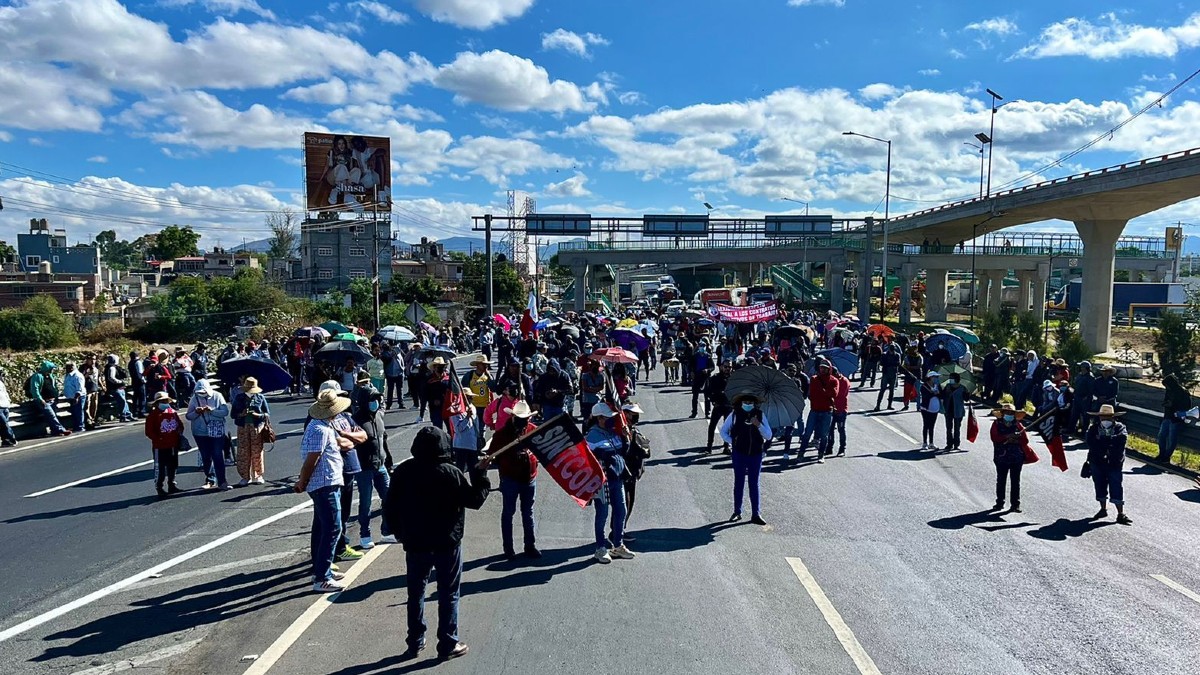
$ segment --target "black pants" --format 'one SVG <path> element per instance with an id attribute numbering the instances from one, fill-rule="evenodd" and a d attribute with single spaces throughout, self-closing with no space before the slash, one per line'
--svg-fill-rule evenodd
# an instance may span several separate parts
<path id="1" fill-rule="evenodd" d="M 876 378 L 879 365 L 877 361 L 867 361 L 866 365 L 861 374 L 860 385 L 861 386 L 867 383 L 868 377 L 870 380 L 870 386 L 874 387 L 876 383 Z"/>
<path id="2" fill-rule="evenodd" d="M 950 415 L 945 415 L 946 425 L 946 445 L 947 449 L 960 449 L 961 445 L 961 430 L 963 418 L 957 418 Z"/>
<path id="3" fill-rule="evenodd" d="M 407 573 L 407 645 L 414 649 L 425 642 L 426 623 L 424 613 L 425 597 L 431 571 L 436 572 L 438 607 L 437 652 L 439 656 L 444 656 L 454 649 L 458 642 L 458 610 L 460 595 L 462 564 L 461 545 L 448 550 L 438 551 L 405 549 Z"/>
<path id="4" fill-rule="evenodd" d="M 938 413 L 921 410 L 920 412 L 922 420 L 922 443 L 936 446 L 935 437 L 935 432 Z"/>
<path id="5" fill-rule="evenodd" d="M 178 447 L 168 448 L 154 449 L 153 453 L 156 461 L 155 466 L 155 483 L 157 488 L 162 489 L 165 480 L 169 485 L 173 485 L 176 481 L 176 474 L 178 467 Z"/>
<path id="6" fill-rule="evenodd" d="M 698 415 L 698 404 L 701 396 L 703 396 L 704 410 L 706 416 L 708 416 L 710 411 L 710 402 L 707 394 L 705 391 L 708 380 L 708 375 L 697 373 L 693 375 L 692 386 L 692 412 L 693 416 Z"/>
<path id="7" fill-rule="evenodd" d="M 347 532 L 351 519 L 351 509 L 356 483 L 354 474 L 343 474 L 344 483 L 341 487 L 339 493 L 341 517 L 342 521 L 341 534 L 338 542 L 335 548 L 335 555 L 340 554 L 345 551 L 349 544 L 349 540 L 347 536 Z"/>
<path id="8" fill-rule="evenodd" d="M 632 477 L 627 477 L 623 479 L 625 493 L 626 509 L 625 527 L 628 526 L 629 519 L 632 513 L 636 495 L 636 489 L 637 479 Z"/>
<path id="9" fill-rule="evenodd" d="M 895 393 L 896 383 L 896 374 L 889 374 L 885 372 L 881 377 L 880 390 L 877 399 L 876 408 L 880 408 L 885 399 L 890 410 L 894 407 L 893 401 Z"/>
<path id="10" fill-rule="evenodd" d="M 405 409 L 403 392 L 404 378 L 402 374 L 401 376 L 393 376 L 386 377 L 386 408 L 390 409 L 394 400 L 399 403 L 399 409 Z"/>
<path id="11" fill-rule="evenodd" d="M 415 377 L 410 376 L 408 379 L 408 390 L 409 394 L 412 399 L 414 407 L 420 408 L 420 414 L 424 415 L 424 409 L 422 408 L 421 391 L 421 383 L 419 383 Z"/>
<path id="12" fill-rule="evenodd" d="M 707 442 L 707 448 L 711 449 L 714 443 L 716 430 L 723 418 L 732 413 L 732 406 L 728 405 L 715 405 L 712 409 L 709 418 Z"/>
<path id="13" fill-rule="evenodd" d="M 1005 501 L 1005 486 L 1007 481 L 1011 481 L 1011 503 L 1013 508 L 1020 508 L 1020 477 L 1022 468 L 1022 464 L 1004 464 L 996 463 L 997 472 L 996 493 L 997 504 L 1003 505 Z"/>

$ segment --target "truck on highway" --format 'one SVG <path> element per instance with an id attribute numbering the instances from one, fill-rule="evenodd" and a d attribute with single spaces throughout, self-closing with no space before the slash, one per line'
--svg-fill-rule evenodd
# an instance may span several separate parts
<path id="1" fill-rule="evenodd" d="M 748 300 L 747 304 L 751 305 L 769 302 L 774 302 L 775 298 L 775 290 L 773 285 L 768 284 L 766 285 L 760 285 L 752 286 L 747 289 Z"/>
<path id="2" fill-rule="evenodd" d="M 706 288 L 700 290 L 695 296 L 694 301 L 698 302 L 702 308 L 707 308 L 710 303 L 716 303 L 728 305 L 733 305 L 733 299 L 731 290 L 726 288 Z"/>
<path id="3" fill-rule="evenodd" d="M 1183 283 L 1136 282 L 1117 282 L 1112 285 L 1113 312 L 1127 316 L 1131 304 L 1187 304 L 1187 293 Z M 1079 311 L 1081 306 L 1082 284 L 1081 280 L 1075 278 L 1064 286 L 1046 302 L 1046 308 L 1052 310 Z M 1134 315 L 1158 316 L 1160 308 L 1152 307 L 1134 307 Z"/>
<path id="4" fill-rule="evenodd" d="M 634 300 L 645 298 L 649 299 L 651 295 L 657 296 L 660 285 L 658 281 L 654 280 L 633 280 L 631 283 L 631 293 Z"/>

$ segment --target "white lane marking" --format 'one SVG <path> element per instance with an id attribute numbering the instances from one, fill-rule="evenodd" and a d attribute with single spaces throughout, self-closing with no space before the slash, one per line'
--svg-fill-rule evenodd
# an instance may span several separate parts
<path id="1" fill-rule="evenodd" d="M 71 675 L 109 675 L 143 667 L 153 663 L 184 654 L 200 644 L 202 638 L 173 645 L 153 652 L 110 664 L 106 664 L 75 672 Z"/>
<path id="2" fill-rule="evenodd" d="M 244 675 L 265 675 L 316 620 L 327 609 L 336 601 L 340 593 L 320 595 L 304 613 L 293 622 L 275 642 L 271 644 L 245 672 Z M 341 583 L 348 588 L 368 566 L 374 562 L 390 545 L 385 544 L 375 546 L 359 561 L 352 566 Z"/>
<path id="3" fill-rule="evenodd" d="M 120 423 L 116 426 L 94 429 L 87 432 L 78 432 L 66 437 L 59 437 L 46 440 L 42 442 L 31 445 L 19 445 L 18 447 L 0 451 L 0 457 L 11 454 L 39 448 L 55 444 L 83 438 L 89 438 L 106 432 L 135 427 L 138 423 L 134 422 L 132 423 Z"/>
<path id="4" fill-rule="evenodd" d="M 157 565 L 36 616 L 0 632 L 0 643 L 117 592 L 146 579 L 150 578 L 191 559 L 208 552 L 273 523 L 312 507 L 311 499 L 288 508 L 280 512 L 237 530 Z"/>
<path id="5" fill-rule="evenodd" d="M 918 441 L 896 426 L 885 420 L 881 419 L 878 417 L 871 417 L 873 419 L 889 429 L 910 443 L 917 443 Z"/>
<path id="6" fill-rule="evenodd" d="M 1183 595 L 1200 604 L 1200 595 L 1193 591 L 1163 575 L 1149 575 L 1154 579 L 1162 583 Z"/>
<path id="7" fill-rule="evenodd" d="M 23 496 L 26 498 L 34 498 L 73 487 L 104 478 L 119 474 L 137 468 L 153 464 L 155 460 L 151 459 L 99 474 L 60 485 Z M 181 456 L 194 451 L 195 448 L 180 452 Z"/>
<path id="8" fill-rule="evenodd" d="M 785 558 L 835 634 L 839 641 L 862 675 L 882 675 L 880 671 L 826 595 L 800 558 L 794 557 Z"/>
<path id="9" fill-rule="evenodd" d="M 167 583 L 224 572 L 229 570 L 256 565 L 288 558 L 295 556 L 301 549 L 296 550 L 274 553 L 218 565 L 206 567 L 199 569 L 172 575 L 149 579 L 126 590 L 138 590 Z"/>

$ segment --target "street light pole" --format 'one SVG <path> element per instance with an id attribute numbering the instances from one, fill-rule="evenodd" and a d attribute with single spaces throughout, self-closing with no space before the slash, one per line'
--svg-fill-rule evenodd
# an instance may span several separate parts
<path id="1" fill-rule="evenodd" d="M 886 317 L 886 307 L 885 303 L 888 274 L 888 223 L 890 216 L 890 188 L 892 157 L 892 141 L 846 130 L 842 135 L 857 136 L 887 144 L 886 180 L 885 187 L 885 216 L 882 224 L 883 242 L 882 267 L 881 271 L 882 281 L 880 295 L 881 306 L 880 311 L 880 321 Z"/>
<path id="2" fill-rule="evenodd" d="M 984 195 L 984 172 L 985 162 L 984 155 L 985 145 L 990 142 L 990 138 L 987 142 L 983 142 L 981 137 L 985 137 L 985 134 L 977 134 L 975 138 L 980 138 L 981 142 L 979 145 L 968 142 L 963 142 L 963 144 L 975 149 L 979 151 L 980 161 L 979 198 L 982 199 Z"/>
<path id="3" fill-rule="evenodd" d="M 991 195 L 990 187 L 992 168 L 992 159 L 994 148 L 994 138 L 995 116 L 998 109 L 995 103 L 1000 100 L 1004 100 L 1003 97 L 989 88 L 985 90 L 992 97 L 991 106 L 991 117 L 988 147 L 987 196 Z"/>
<path id="4" fill-rule="evenodd" d="M 786 197 L 782 197 L 781 200 L 790 202 L 797 203 L 804 205 L 805 209 L 805 216 L 809 216 L 809 202 L 797 199 Z"/>

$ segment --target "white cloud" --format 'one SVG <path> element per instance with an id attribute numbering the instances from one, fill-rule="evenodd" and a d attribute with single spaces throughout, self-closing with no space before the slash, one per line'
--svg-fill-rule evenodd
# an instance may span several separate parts
<path id="1" fill-rule="evenodd" d="M 932 77 L 941 75 L 941 70 L 934 68 L 928 69 L 922 69 L 918 71 L 919 75 Z"/>
<path id="2" fill-rule="evenodd" d="M 963 29 L 973 31 L 1001 36 L 1011 35 L 1019 32 L 1019 28 L 1015 22 L 1001 16 L 967 24 Z"/>
<path id="3" fill-rule="evenodd" d="M 309 119 L 292 117 L 272 110 L 261 104 L 254 104 L 244 111 L 227 106 L 209 92 L 190 91 L 164 95 L 136 103 L 118 117 L 119 121 L 138 127 L 145 125 L 145 131 L 153 141 L 166 144 L 190 146 L 205 150 L 224 149 L 232 151 L 241 148 L 294 148 L 305 131 L 324 131 L 325 127 L 316 124 Z"/>
<path id="4" fill-rule="evenodd" d="M 622 105 L 640 105 L 646 102 L 640 92 L 634 91 L 628 91 L 618 94 L 618 100 Z"/>
<path id="5" fill-rule="evenodd" d="M 796 7 L 803 6 L 825 5 L 837 7 L 843 7 L 845 3 L 845 0 L 788 0 L 788 5 Z"/>
<path id="6" fill-rule="evenodd" d="M 486 29 L 522 15 L 533 5 L 535 0 L 414 0 L 419 10 L 426 14 L 436 21 L 473 29 Z"/>
<path id="7" fill-rule="evenodd" d="M 902 91 L 895 86 L 885 83 L 874 83 L 861 88 L 859 91 L 860 96 L 866 100 L 878 100 L 892 98 Z"/>
<path id="8" fill-rule="evenodd" d="M 1192 14 L 1181 25 L 1163 28 L 1122 23 L 1114 12 L 1101 15 L 1099 23 L 1093 23 L 1085 19 L 1074 17 L 1047 26 L 1035 41 L 1017 52 L 1013 58 L 1039 58 L 1069 56 L 1082 56 L 1095 60 L 1113 59 L 1134 56 L 1172 58 L 1183 50 L 1200 46 L 1200 13 Z"/>
<path id="9" fill-rule="evenodd" d="M 589 47 L 594 46 L 607 46 L 611 42 L 602 36 L 594 33 L 586 33 L 582 35 L 560 28 L 552 32 L 542 34 L 542 50 L 560 49 L 585 58 L 590 58 Z"/>
<path id="10" fill-rule="evenodd" d="M 86 160 L 87 162 L 104 164 L 108 162 L 108 158 L 103 155 L 97 155 L 90 157 Z"/>
<path id="11" fill-rule="evenodd" d="M 545 188 L 544 192 L 549 195 L 557 197 L 581 197 L 588 196 L 592 193 L 585 187 L 589 177 L 581 173 L 577 173 L 572 177 L 560 182 L 548 184 Z"/>
<path id="12" fill-rule="evenodd" d="M 269 19 L 275 19 L 275 14 L 264 8 L 255 0 L 162 0 L 163 5 L 169 7 L 182 7 L 192 5 L 199 5 L 213 13 L 233 15 L 243 11 Z"/>
<path id="13" fill-rule="evenodd" d="M 393 25 L 402 25 L 409 22 L 409 17 L 405 14 L 381 2 L 374 0 L 357 0 L 348 4 L 348 7 L 362 13 L 370 16 L 381 23 Z"/>
<path id="14" fill-rule="evenodd" d="M 24 63 L 19 62 L 0 62 L 0 91 L 5 92 L 0 98 L 0 126 L 34 130 L 64 129 L 84 131 L 99 131 L 103 123 L 103 115 L 99 109 L 113 100 L 107 89 L 79 76 L 49 64 Z"/>
<path id="15" fill-rule="evenodd" d="M 946 53 L 952 58 L 957 60 L 966 59 L 966 54 L 960 50 L 956 48 L 952 48 Z"/>
<path id="16" fill-rule="evenodd" d="M 340 78 L 335 77 L 327 81 L 312 85 L 293 88 L 284 93 L 282 97 L 309 103 L 317 103 L 327 105 L 340 105 L 348 101 L 349 89 L 345 81 Z"/>
<path id="17" fill-rule="evenodd" d="M 593 110 L 597 104 L 587 101 L 582 90 L 575 84 L 562 80 L 550 80 L 548 72 L 530 60 L 497 49 L 481 54 L 466 52 L 460 53 L 452 63 L 442 66 L 432 80 L 435 84 L 454 93 L 457 103 L 473 102 L 508 111 L 538 110 L 556 112 Z"/>
<path id="18" fill-rule="evenodd" d="M 448 165 L 465 169 L 498 187 L 505 188 L 510 187 L 509 176 L 520 176 L 534 171 L 571 168 L 577 164 L 575 160 L 546 150 L 539 145 L 527 140 L 490 137 L 464 137 L 459 145 L 445 153 L 445 161 Z"/>
<path id="19" fill-rule="evenodd" d="M 9 142 L 12 140 L 12 136 L 10 133 L 0 130 L 0 142 Z"/>

